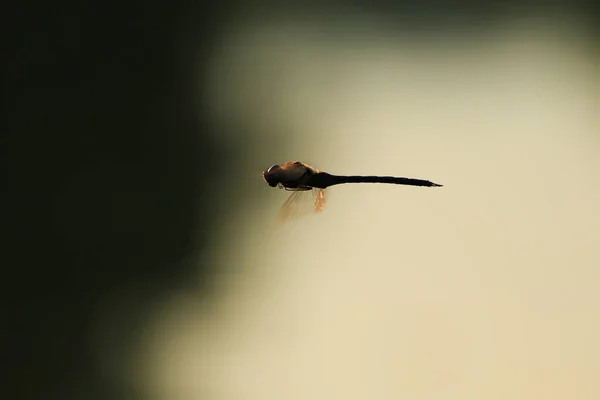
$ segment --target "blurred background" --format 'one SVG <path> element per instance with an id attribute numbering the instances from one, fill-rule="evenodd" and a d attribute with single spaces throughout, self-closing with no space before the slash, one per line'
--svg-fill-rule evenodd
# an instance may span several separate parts
<path id="1" fill-rule="evenodd" d="M 4 397 L 12 399 L 391 399 L 600 399 L 600 295 L 596 287 L 600 277 L 600 151 L 598 26 L 592 4 L 571 2 L 443 2 L 439 1 L 271 2 L 74 2 L 23 2 L 4 14 L 2 174 L 2 353 Z M 267 188 L 260 175 L 264 168 L 297 159 L 334 174 L 391 175 L 428 179 L 445 185 L 436 189 L 382 185 L 345 185 L 328 189 L 325 212 L 272 227 L 288 192 Z"/>

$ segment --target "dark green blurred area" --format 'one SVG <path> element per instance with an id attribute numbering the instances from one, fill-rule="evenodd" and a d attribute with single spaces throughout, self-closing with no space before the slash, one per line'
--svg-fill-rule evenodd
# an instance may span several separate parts
<path id="1" fill-rule="evenodd" d="M 90 350 L 91 317 L 97 303 L 116 289 L 141 286 L 150 304 L 195 272 L 181 261 L 187 256 L 191 261 L 203 244 L 199 240 L 211 224 L 211 214 L 197 214 L 199 202 L 210 203 L 212 199 L 201 194 L 220 155 L 208 135 L 209 128 L 192 91 L 194 68 L 204 64 L 194 58 L 210 41 L 210 8 L 198 8 L 199 27 L 184 19 L 189 6 L 182 2 L 59 2 L 20 3 L 17 12 L 3 15 L 9 53 L 4 52 L 3 94 L 6 102 L 2 143 L 4 171 L 2 198 L 4 242 L 2 253 L 3 279 L 2 358 L 7 384 L 3 385 L 3 398 L 65 399 L 69 398 L 102 399 L 134 398 L 133 390 L 98 374 Z M 139 309 L 141 322 L 145 310 Z M 133 320 L 131 330 L 139 328 Z"/>
<path id="2" fill-rule="evenodd" d="M 218 131 L 214 131 L 203 103 L 196 98 L 201 88 L 194 79 L 201 75 L 222 30 L 221 22 L 233 14 L 259 14 L 280 3 L 219 4 L 179 2 L 19 2 L 18 8 L 3 13 L 4 40 L 2 69 L 4 106 L 3 132 L 0 144 L 3 151 L 2 204 L 2 327 L 3 399 L 131 399 L 144 397 L 135 388 L 99 372 L 90 351 L 91 316 L 98 303 L 117 289 L 140 286 L 148 303 L 139 307 L 140 321 L 129 321 L 131 337 L 154 305 L 172 290 L 184 287 L 199 271 L 204 280 L 192 288 L 210 294 L 211 265 L 201 262 L 205 243 L 211 232 L 217 200 L 209 190 L 223 164 L 234 162 L 245 146 L 224 149 L 217 146 Z M 343 4 L 344 9 L 393 15 L 400 24 L 427 30 L 451 26 L 458 29 L 489 23 L 510 14 L 545 10 L 593 16 L 593 5 L 576 7 L 574 3 L 552 2 L 537 7 L 530 3 L 411 1 L 363 1 Z M 342 6 L 334 2 L 320 3 L 328 14 Z M 300 8 L 289 4 L 290 14 Z M 598 26 L 590 18 L 590 29 Z"/>

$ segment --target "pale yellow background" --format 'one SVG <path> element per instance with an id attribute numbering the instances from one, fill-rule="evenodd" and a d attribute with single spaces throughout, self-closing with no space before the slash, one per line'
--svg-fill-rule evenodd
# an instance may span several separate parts
<path id="1" fill-rule="evenodd" d="M 211 81 L 211 92 L 200 93 L 211 105 L 223 145 L 244 145 L 246 155 L 221 174 L 227 179 L 214 192 L 224 198 L 220 228 L 215 231 L 208 262 L 220 267 L 216 298 L 204 301 L 189 291 L 174 297 L 149 325 L 140 345 L 137 369 L 145 391 L 158 400 L 221 399 L 234 400 L 353 399 L 526 400 L 600 399 L 600 126 L 598 118 L 598 60 L 573 23 L 561 25 L 554 21 L 518 20 L 467 35 L 419 35 L 392 29 L 365 18 L 299 22 L 276 18 L 233 22 L 204 79 Z M 386 185 L 345 185 L 328 189 L 328 204 L 325 213 L 293 222 L 277 230 L 270 227 L 288 193 L 266 187 L 260 175 L 261 169 L 298 158 L 330 173 L 395 175 L 426 179 L 446 185 L 442 188 L 421 188 Z M 247 197 L 245 204 L 228 201 L 229 196 Z"/>

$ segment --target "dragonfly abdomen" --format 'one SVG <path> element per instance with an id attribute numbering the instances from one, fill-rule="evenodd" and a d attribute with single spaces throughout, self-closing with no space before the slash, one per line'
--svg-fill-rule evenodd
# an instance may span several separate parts
<path id="1" fill-rule="evenodd" d="M 425 180 L 401 177 L 381 176 L 341 176 L 333 175 L 323 172 L 319 172 L 310 177 L 307 183 L 310 186 L 323 189 L 333 185 L 349 183 L 378 183 L 393 184 L 417 186 L 430 187 L 441 187 L 442 185 Z"/>

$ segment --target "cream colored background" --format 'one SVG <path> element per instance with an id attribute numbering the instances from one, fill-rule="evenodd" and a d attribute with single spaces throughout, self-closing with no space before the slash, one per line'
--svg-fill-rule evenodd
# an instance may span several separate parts
<path id="1" fill-rule="evenodd" d="M 250 20 L 234 24 L 214 57 L 210 76 L 212 91 L 200 94 L 210 101 L 224 144 L 246 143 L 246 155 L 224 173 L 222 225 L 215 233 L 210 261 L 222 267 L 217 279 L 219 297 L 205 304 L 190 293 L 181 293 L 158 314 L 140 344 L 138 368 L 145 390 L 157 399 L 281 400 L 304 399 L 437 399 L 441 400 L 568 399 L 600 399 L 600 128 L 598 117 L 598 62 L 573 25 L 531 20 L 516 20 L 490 30 L 462 35 L 423 36 L 395 30 L 365 18 L 331 21 Z M 427 179 L 446 185 L 442 188 L 420 188 L 379 185 L 345 185 L 328 189 L 328 207 L 322 215 L 295 221 L 276 231 L 270 227 L 288 193 L 267 188 L 260 176 L 261 169 L 298 158 L 331 173 L 396 175 Z M 228 205 L 227 195 L 249 196 L 242 208 Z"/>

